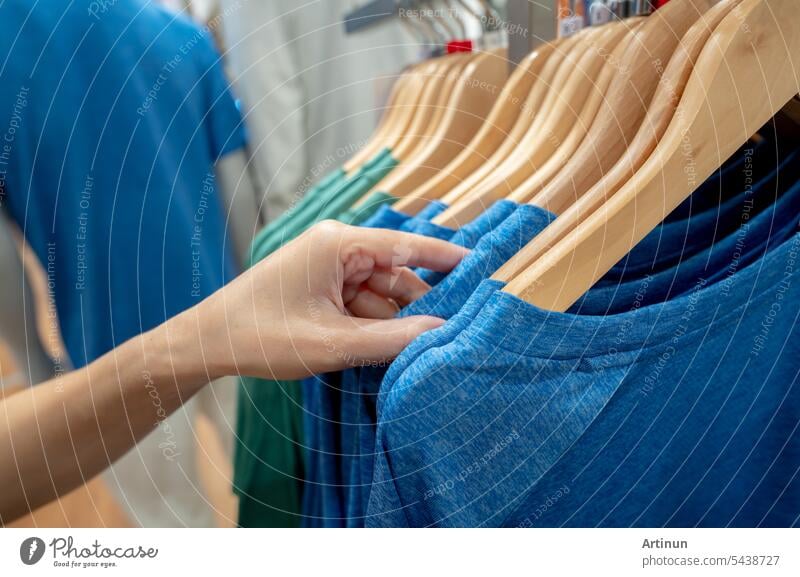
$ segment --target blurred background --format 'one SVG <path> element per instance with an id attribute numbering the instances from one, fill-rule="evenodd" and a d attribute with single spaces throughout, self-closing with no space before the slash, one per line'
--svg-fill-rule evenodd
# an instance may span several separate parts
<path id="1" fill-rule="evenodd" d="M 0 107 L 11 141 L 0 161 L 0 256 L 4 270 L 0 307 L 0 379 L 3 396 L 80 366 L 203 298 L 243 268 L 253 235 L 295 203 L 319 178 L 344 163 L 366 143 L 378 123 L 394 81 L 407 66 L 430 56 L 430 35 L 416 23 L 392 17 L 348 35 L 344 17 L 366 3 L 360 0 L 92 0 L 38 2 L 9 0 L 0 5 L 0 45 L 7 58 L 2 67 L 4 93 Z M 149 526 L 229 527 L 237 524 L 237 497 L 231 489 L 237 386 L 234 380 L 215 383 L 169 419 L 108 471 L 67 496 L 18 521 L 13 526 Z M 481 34 L 482 22 L 469 16 L 486 7 L 486 2 L 468 0 L 420 5 L 447 10 L 464 38 Z M 498 16 L 504 14 L 505 2 L 491 3 Z M 190 234 L 193 240 L 192 248 L 181 243 Z"/>

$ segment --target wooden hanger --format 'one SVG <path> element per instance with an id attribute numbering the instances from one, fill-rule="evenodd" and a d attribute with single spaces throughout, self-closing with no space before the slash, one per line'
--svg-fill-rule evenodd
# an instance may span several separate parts
<path id="1" fill-rule="evenodd" d="M 619 77 L 620 63 L 624 62 L 624 55 L 631 45 L 636 43 L 637 29 L 644 19 L 639 18 L 634 21 L 628 19 L 625 24 L 631 28 L 610 54 L 591 90 L 589 97 L 573 123 L 569 133 L 550 157 L 508 196 L 509 200 L 519 203 L 527 201 L 535 190 L 539 190 L 561 170 L 584 144 L 591 127 L 596 123 L 595 121 L 602 104 L 608 101 L 608 89 L 615 77 Z"/>
<path id="2" fill-rule="evenodd" d="M 414 116 L 397 143 L 392 149 L 392 155 L 400 162 L 406 162 L 417 151 L 424 147 L 426 143 L 433 135 L 443 119 L 443 113 L 471 56 L 463 54 L 454 54 L 447 57 L 450 65 L 445 68 L 438 68 L 436 73 L 426 78 L 421 97 L 415 108 Z"/>
<path id="3" fill-rule="evenodd" d="M 646 116 L 630 145 L 620 160 L 587 192 L 583 195 L 516 255 L 495 273 L 494 278 L 503 282 L 508 282 L 543 255 L 547 250 L 596 210 L 632 176 L 650 156 L 669 125 L 697 58 L 713 31 L 723 19 L 741 0 L 723 0 L 702 16 L 683 37 L 662 75 Z"/>
<path id="4" fill-rule="evenodd" d="M 496 92 L 501 89 L 508 77 L 507 60 L 503 51 L 491 51 L 478 54 L 468 61 L 461 74 L 443 112 L 442 119 L 431 138 L 409 158 L 403 159 L 403 163 L 383 179 L 375 188 L 399 198 L 410 192 L 431 178 L 459 153 L 477 132 L 489 112 L 496 97 Z"/>
<path id="5" fill-rule="evenodd" d="M 711 0 L 673 0 L 649 17 L 637 31 L 634 39 L 620 60 L 624 73 L 617 75 L 585 141 L 554 179 L 527 184 L 515 192 L 520 203 L 532 199 L 532 204 L 545 208 L 556 214 L 560 214 L 595 183 L 621 158 L 643 121 L 655 93 L 665 65 L 670 59 L 680 41 L 687 31 L 712 5 Z"/>
<path id="6" fill-rule="evenodd" d="M 762 126 L 800 91 L 798 57 L 800 53 L 800 14 L 795 0 L 744 0 L 718 26 L 701 52 L 669 127 L 653 153 L 631 179 L 609 200 L 504 289 L 538 307 L 549 311 L 565 311 L 616 263 L 620 260 Z"/>
<path id="7" fill-rule="evenodd" d="M 566 76 L 557 74 L 552 91 L 555 95 L 552 104 L 540 113 L 530 128 L 524 140 L 508 158 L 478 186 L 475 192 L 455 203 L 433 221 L 439 225 L 456 228 L 474 219 L 495 201 L 505 197 L 553 154 L 574 125 L 605 63 L 605 56 L 616 46 L 627 31 L 626 25 L 620 21 L 598 28 L 599 34 L 590 36 L 588 48 L 574 65 L 567 59 L 559 71 L 566 68 Z"/>
<path id="8" fill-rule="evenodd" d="M 408 214 L 415 214 L 431 200 L 438 199 L 479 168 L 502 144 L 510 134 L 522 115 L 524 105 L 548 58 L 553 52 L 557 42 L 543 45 L 522 60 L 509 78 L 477 135 L 472 139 L 467 147 L 431 179 L 396 203 L 395 209 Z"/>
<path id="9" fill-rule="evenodd" d="M 351 174 L 385 147 L 394 148 L 402 141 L 403 137 L 411 132 L 413 122 L 419 112 L 435 109 L 439 95 L 425 90 L 430 84 L 430 79 L 445 78 L 453 67 L 463 66 L 463 60 L 456 58 L 440 57 L 418 64 L 401 76 L 403 83 L 397 90 L 397 101 L 393 100 L 385 122 L 380 122 L 380 128 L 363 148 L 344 164 L 344 171 Z"/>
<path id="10" fill-rule="evenodd" d="M 402 109 L 415 97 L 411 93 L 411 76 L 419 74 L 424 65 L 417 65 L 400 75 L 393 86 L 384 112 L 378 126 L 368 142 L 345 163 L 343 169 L 348 173 L 352 173 L 376 154 L 387 142 L 395 124 L 399 122 L 405 111 Z"/>
<path id="11" fill-rule="evenodd" d="M 520 117 L 509 135 L 494 154 L 464 180 L 440 198 L 443 203 L 449 206 L 461 198 L 469 195 L 480 182 L 495 170 L 515 150 L 530 131 L 533 122 L 552 105 L 548 102 L 557 98 L 554 88 L 556 77 L 562 69 L 561 65 L 567 57 L 573 57 L 576 61 L 587 48 L 587 41 L 593 33 L 600 33 L 597 30 L 583 32 L 560 42 L 547 60 L 538 81 L 534 85 L 524 104 Z"/>

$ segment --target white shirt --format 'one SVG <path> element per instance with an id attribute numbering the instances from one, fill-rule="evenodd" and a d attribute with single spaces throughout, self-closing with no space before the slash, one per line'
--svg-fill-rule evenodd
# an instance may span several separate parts
<path id="1" fill-rule="evenodd" d="M 227 48 L 226 61 L 236 94 L 240 98 L 248 132 L 257 190 L 267 193 L 259 201 L 264 219 L 273 219 L 282 212 L 318 178 L 337 168 L 368 140 L 379 119 L 392 82 L 405 66 L 419 59 L 420 45 L 395 17 L 351 35 L 344 32 L 343 16 L 363 2 L 340 0 L 314 0 L 297 2 L 288 0 L 222 0 L 223 36 Z"/>

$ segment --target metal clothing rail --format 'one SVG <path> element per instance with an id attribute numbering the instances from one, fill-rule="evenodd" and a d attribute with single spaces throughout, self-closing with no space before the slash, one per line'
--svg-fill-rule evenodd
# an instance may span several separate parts
<path id="1" fill-rule="evenodd" d="M 350 34 L 372 26 L 391 17 L 397 16 L 400 12 L 400 9 L 404 7 L 409 3 L 405 1 L 391 0 L 371 0 L 371 1 L 347 13 L 344 18 L 344 22 L 346 33 Z"/>
<path id="2" fill-rule="evenodd" d="M 519 62 L 538 45 L 556 38 L 558 6 L 558 0 L 538 0 L 534 2 L 530 0 L 508 0 L 505 26 L 508 34 L 509 49 L 509 60 L 515 64 Z"/>
<path id="3" fill-rule="evenodd" d="M 513 63 L 517 63 L 539 44 L 555 39 L 559 26 L 559 7 L 562 3 L 557 0 L 508 0 L 505 26 L 509 40 L 509 58 Z M 651 13 L 655 6 L 663 4 L 667 0 L 573 0 L 573 2 L 581 2 L 584 13 L 590 24 L 601 24 L 615 18 L 624 18 Z"/>

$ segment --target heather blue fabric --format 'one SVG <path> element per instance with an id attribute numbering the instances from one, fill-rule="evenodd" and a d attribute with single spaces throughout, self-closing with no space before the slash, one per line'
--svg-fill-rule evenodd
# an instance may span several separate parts
<path id="1" fill-rule="evenodd" d="M 211 38 L 193 23 L 147 0 L 127 0 L 98 15 L 87 11 L 87 2 L 37 2 L 10 0 L 0 4 L 0 50 L 5 57 L 0 72 L 0 121 L 8 149 L 0 164 L 0 202 L 18 224 L 40 261 L 48 266 L 60 328 L 72 365 L 80 368 L 120 344 L 203 300 L 236 274 L 236 267 L 227 245 L 224 215 L 215 185 L 214 163 L 226 154 L 245 146 L 245 133 Z"/>
<path id="2" fill-rule="evenodd" d="M 356 435 L 356 412 L 359 405 L 350 398 L 353 391 L 351 383 L 342 381 L 342 373 L 331 373 L 307 379 L 303 382 L 303 402 L 305 411 L 304 432 L 307 445 L 306 476 L 303 498 L 303 525 L 307 527 L 340 527 L 346 525 L 347 515 L 345 507 L 348 484 L 346 478 L 350 473 L 350 464 L 353 454 L 349 448 Z M 432 203 L 415 217 L 409 217 L 386 206 L 382 207 L 361 226 L 398 229 L 419 234 L 426 231 L 445 236 L 452 236 L 452 230 L 446 235 L 426 225 L 428 218 L 432 218 L 447 208 L 441 203 Z"/>
<path id="3" fill-rule="evenodd" d="M 797 316 L 800 305 L 800 284 L 792 281 L 800 247 L 800 237 L 795 235 L 735 275 L 729 284 L 698 281 L 694 289 L 680 298 L 617 315 L 594 317 L 545 312 L 501 291 L 494 292 L 475 320 L 448 345 L 422 353 L 392 388 L 381 416 L 379 455 L 367 513 L 367 526 L 459 526 L 536 524 L 543 511 L 572 525 L 727 525 L 756 525 L 766 516 L 772 524 L 792 524 L 800 511 L 797 493 L 783 494 L 796 474 L 798 399 L 794 385 L 798 372 Z M 553 475 L 545 490 L 525 494 L 559 459 L 574 474 Z M 597 474 L 587 475 L 563 453 L 579 440 L 585 463 Z M 605 437 L 585 446 L 582 436 L 599 416 Z M 563 485 L 568 489 L 556 507 L 546 508 Z M 760 501 L 747 500 L 753 490 L 761 495 Z M 615 431 L 621 422 L 628 425 L 624 435 Z M 617 444 L 612 449 L 603 443 L 607 438 Z M 571 516 L 567 499 L 576 505 Z"/>
<path id="4" fill-rule="evenodd" d="M 446 345 L 425 350 L 391 387 L 385 381 L 380 394 L 388 396 L 379 412 L 381 422 L 378 435 L 381 442 L 368 511 L 368 525 L 453 525 L 500 524 L 504 516 L 494 516 L 513 492 L 541 475 L 588 425 L 636 360 L 637 349 L 623 350 L 625 342 L 636 346 L 659 334 L 673 334 L 680 342 L 685 333 L 709 328 L 705 321 L 686 327 L 693 317 L 680 319 L 687 308 L 696 311 L 693 291 L 680 298 L 648 307 L 633 306 L 628 313 L 601 317 L 562 315 L 540 311 L 504 293 L 495 293 L 475 320 L 461 334 L 450 329 Z M 749 261 L 740 250 L 727 260 L 753 273 L 753 257 L 795 236 L 798 184 L 780 198 L 777 205 L 751 221 L 746 228 L 752 239 Z M 740 272 L 731 274 L 724 258 L 711 258 L 710 253 L 733 254 L 713 246 L 702 268 L 696 262 L 681 269 L 682 282 L 692 281 L 703 288 L 728 277 L 704 292 L 707 304 L 741 294 Z M 615 298 L 619 307 L 627 300 L 593 290 L 584 302 L 606 303 Z M 750 316 L 750 339 L 754 338 L 767 309 Z M 653 295 L 670 293 L 658 279 L 650 281 Z M 729 322 L 713 327 L 717 340 L 725 337 Z M 729 249 L 738 234 L 717 243 Z M 685 356 L 698 348 L 691 344 L 679 351 Z M 584 348 L 576 344 L 594 335 Z M 797 300 L 793 301 L 792 317 L 796 316 Z M 705 358 L 717 359 L 710 351 Z M 573 347 L 574 356 L 564 353 Z"/>
<path id="5" fill-rule="evenodd" d="M 498 228 L 480 240 L 473 250 L 444 281 L 418 301 L 400 312 L 400 316 L 411 314 L 428 314 L 445 319 L 458 316 L 438 329 L 425 333 L 416 339 L 391 363 L 381 386 L 381 396 L 390 389 L 398 376 L 407 368 L 422 351 L 449 342 L 460 329 L 460 322 L 471 320 L 470 313 L 477 313 L 485 298 L 491 294 L 491 287 L 502 286 L 494 281 L 484 281 L 480 290 L 475 290 L 482 279 L 488 279 L 493 273 L 548 225 L 554 218 L 553 214 L 531 205 L 520 205 L 514 213 L 502 222 Z"/>
<path id="6" fill-rule="evenodd" d="M 519 206 L 517 203 L 507 200 L 501 200 L 496 202 L 486 211 L 469 223 L 457 230 L 448 241 L 454 244 L 471 249 L 474 248 L 483 236 L 496 229 L 501 223 L 515 212 Z"/>
<path id="7" fill-rule="evenodd" d="M 474 248 L 481 238 L 496 228 L 517 209 L 518 204 L 507 200 L 502 200 L 495 203 L 486 211 L 469 223 L 459 229 L 447 239 L 452 243 L 470 249 Z M 417 269 L 417 275 L 431 286 L 437 285 L 448 274 L 425 269 Z"/>
<path id="8" fill-rule="evenodd" d="M 708 180 L 673 213 L 680 215 L 664 222 L 639 243 L 625 258 L 608 272 L 600 282 L 616 282 L 624 276 L 651 274 L 674 266 L 679 260 L 688 258 L 708 246 L 713 240 L 730 234 L 732 227 L 740 226 L 747 199 L 751 199 L 762 207 L 794 183 L 796 170 L 792 170 L 792 164 L 797 158 L 797 151 L 790 151 L 783 159 L 778 158 L 775 146 L 767 146 L 766 141 L 741 150 L 736 158 Z M 776 182 L 779 170 L 782 175 L 780 182 Z M 788 168 L 793 174 L 784 173 Z"/>
<path id="9" fill-rule="evenodd" d="M 796 215 L 800 213 L 800 164 L 797 151 L 787 156 L 778 180 L 776 173 L 748 189 L 736 199 L 727 224 L 711 217 L 705 240 L 699 232 L 693 242 L 698 247 L 705 246 L 702 252 L 688 251 L 674 267 L 651 274 L 647 272 L 635 280 L 598 284 L 571 308 L 570 312 L 592 315 L 606 314 L 627 303 L 637 307 L 664 301 L 685 293 L 702 277 L 710 284 L 728 278 L 762 255 L 769 246 L 782 243 L 794 233 Z M 787 191 L 782 190 L 792 183 Z"/>
<path id="10" fill-rule="evenodd" d="M 741 267 L 748 262 L 743 250 L 739 255 L 736 248 L 742 249 L 742 243 L 735 238 L 727 238 L 723 246 L 705 255 L 705 259 L 696 259 L 660 278 L 646 277 L 603 291 L 594 290 L 589 293 L 591 298 L 584 299 L 582 312 L 594 310 L 596 314 L 642 306 L 648 302 L 658 302 L 687 289 L 681 285 L 679 272 L 683 272 L 683 277 L 691 279 L 697 270 L 712 271 L 721 274 L 734 257 L 739 259 Z M 419 356 L 419 352 L 449 342 L 470 320 L 473 308 L 460 318 L 456 318 L 441 329 L 424 335 L 414 343 L 392 364 L 381 388 L 382 399 L 391 390 L 393 381 Z M 794 154 L 788 156 L 781 167 L 786 178 L 781 181 L 782 187 L 776 186 L 774 172 L 757 184 L 726 203 L 728 212 L 735 214 L 741 224 L 744 203 L 749 201 L 751 214 L 757 214 L 751 199 L 755 196 L 763 207 L 768 205 L 782 190 L 792 177 L 786 172 L 794 159 Z M 771 226 L 769 213 L 750 223 L 752 246 L 751 254 L 756 253 L 759 247 L 763 248 L 763 240 L 769 237 L 770 228 L 777 226 L 774 221 Z M 702 219 L 707 238 L 703 239 L 698 232 L 698 247 L 707 246 L 717 235 L 713 234 L 714 222 L 720 217 L 715 211 L 707 211 L 711 214 Z M 789 200 L 798 200 L 791 193 L 777 209 L 784 217 L 797 213 L 796 209 Z M 686 228 L 677 226 L 673 228 L 674 241 L 680 242 L 682 234 L 687 234 Z M 494 283 L 495 287 L 487 286 L 475 302 L 479 303 L 498 286 Z M 773 242 L 785 239 L 786 230 L 781 234 L 777 229 L 771 238 Z M 628 276 L 636 277 L 634 269 L 628 269 Z M 702 202 L 696 202 L 694 206 L 702 206 Z M 437 333 L 444 337 L 437 340 Z M 427 341 L 439 341 L 432 345 Z M 730 228 L 719 231 L 720 235 Z M 696 194 L 706 194 L 703 190 Z"/>
<path id="11" fill-rule="evenodd" d="M 427 206 L 417 213 L 416 218 L 423 220 L 430 220 L 434 218 L 446 210 L 448 207 L 445 203 L 437 200 L 430 202 Z"/>
<path id="12" fill-rule="evenodd" d="M 486 235 L 452 273 L 420 299 L 404 308 L 398 315 L 402 317 L 424 314 L 449 319 L 467 302 L 483 279 L 488 277 L 532 238 L 552 221 L 553 215 L 537 207 L 526 205 L 517 208 L 512 215 L 503 220 L 496 230 Z M 343 417 L 342 425 L 344 448 L 344 493 L 347 525 L 352 527 L 363 526 L 373 468 L 378 396 L 387 367 L 380 365 L 347 370 L 341 377 Z M 428 340 L 442 329 L 421 336 L 423 347 Z M 417 340 L 407 348 L 418 347 Z"/>
<path id="13" fill-rule="evenodd" d="M 730 287 L 719 284 L 660 308 L 666 313 L 654 319 L 650 310 L 636 324 L 659 329 L 657 338 L 647 334 L 639 354 L 591 425 L 543 477 L 530 477 L 515 496 L 507 495 L 491 523 L 509 526 L 714 527 L 796 527 L 800 521 L 800 478 L 797 474 L 800 457 L 800 393 L 798 383 L 800 285 L 797 278 L 800 237 L 796 235 L 735 276 Z M 684 314 L 694 314 L 685 329 L 680 319 Z M 626 339 L 632 350 L 641 345 Z"/>
<path id="14" fill-rule="evenodd" d="M 433 201 L 424 209 L 414 216 L 405 221 L 401 226 L 399 230 L 439 239 L 448 240 L 455 232 L 453 229 L 435 224 L 431 220 L 446 209 L 446 205 L 438 201 Z"/>
<path id="15" fill-rule="evenodd" d="M 411 216 L 397 211 L 388 205 L 383 205 L 378 209 L 374 215 L 364 221 L 360 226 L 375 228 L 384 228 L 394 230 L 399 230 L 402 225 L 411 218 Z"/>

